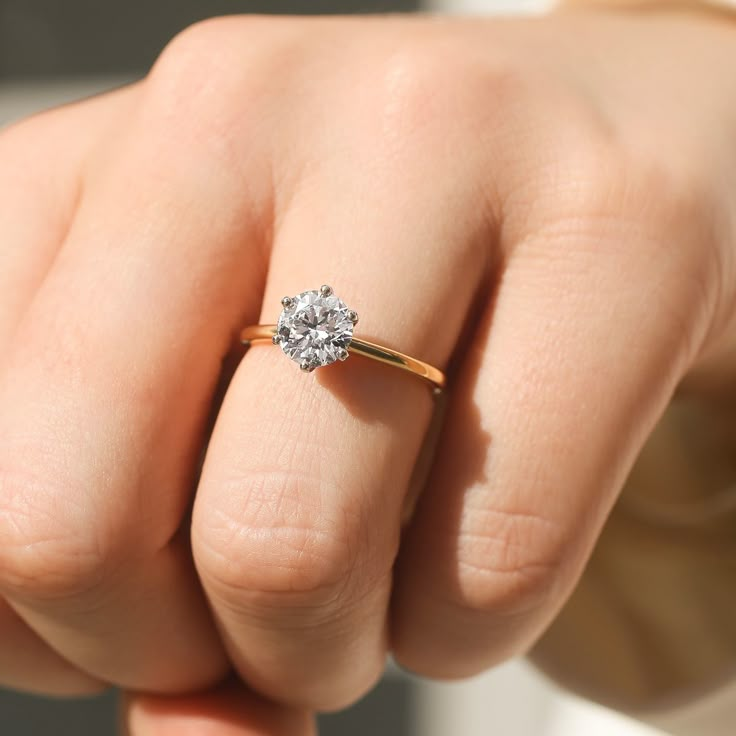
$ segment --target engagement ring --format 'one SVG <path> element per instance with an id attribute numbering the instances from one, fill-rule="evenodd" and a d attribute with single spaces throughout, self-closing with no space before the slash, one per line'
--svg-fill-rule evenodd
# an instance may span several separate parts
<path id="1" fill-rule="evenodd" d="M 285 355 L 297 363 L 303 372 L 310 372 L 338 361 L 344 361 L 353 354 L 369 358 L 410 372 L 428 381 L 438 393 L 445 385 L 445 377 L 442 371 L 422 361 L 387 347 L 354 337 L 354 328 L 358 321 L 358 313 L 350 308 L 335 294 L 330 286 L 324 285 L 318 290 L 305 291 L 295 296 L 284 297 L 281 302 L 283 309 L 276 325 L 255 325 L 244 328 L 240 336 L 241 342 L 247 346 L 255 342 L 270 341 L 281 348 Z"/>

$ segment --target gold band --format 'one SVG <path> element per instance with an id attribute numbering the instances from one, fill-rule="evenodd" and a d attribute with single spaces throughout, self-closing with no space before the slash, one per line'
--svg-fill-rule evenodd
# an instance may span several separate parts
<path id="1" fill-rule="evenodd" d="M 410 372 L 430 382 L 437 391 L 445 387 L 446 379 L 443 372 L 431 365 L 386 347 L 358 338 L 353 338 L 348 348 L 349 353 L 363 356 Z M 251 343 L 271 341 L 277 330 L 276 325 L 255 325 L 244 328 L 240 335 L 241 342 L 248 347 Z"/>

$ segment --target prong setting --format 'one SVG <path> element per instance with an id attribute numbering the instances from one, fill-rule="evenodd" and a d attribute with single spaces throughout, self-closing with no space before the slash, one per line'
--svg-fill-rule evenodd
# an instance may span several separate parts
<path id="1" fill-rule="evenodd" d="M 320 365 L 314 361 L 311 361 L 307 359 L 303 359 L 299 364 L 301 372 L 309 373 L 313 372 Z"/>
<path id="2" fill-rule="evenodd" d="M 349 355 L 348 349 L 353 338 L 354 325 L 358 317 L 357 312 L 352 311 L 334 292 L 330 286 L 326 284 L 317 289 L 303 292 L 291 297 L 287 296 L 282 299 L 283 310 L 271 338 L 274 345 L 278 345 L 287 357 L 295 361 L 303 372 L 312 372 L 317 368 L 339 361 L 345 361 Z"/>

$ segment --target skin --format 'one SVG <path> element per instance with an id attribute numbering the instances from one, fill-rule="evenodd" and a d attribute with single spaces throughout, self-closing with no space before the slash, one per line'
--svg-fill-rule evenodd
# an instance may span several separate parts
<path id="1" fill-rule="evenodd" d="M 0 134 L 0 296 L 0 637 L 0 684 L 63 695 L 93 692 L 111 683 L 148 696 L 130 700 L 128 723 L 134 736 L 174 732 L 206 719 L 213 734 L 311 733 L 304 709 L 335 709 L 351 703 L 377 681 L 389 648 L 406 668 L 441 679 L 471 675 L 532 647 L 570 596 L 629 472 L 676 390 L 722 404 L 736 372 L 736 239 L 732 192 L 736 190 L 736 47 L 733 26 L 713 17 L 676 13 L 645 16 L 576 12 L 539 20 L 227 18 L 199 24 L 176 38 L 140 84 L 24 121 Z M 361 315 L 360 333 L 449 370 L 452 384 L 442 433 L 417 505 L 406 519 L 411 475 L 434 411 L 432 397 L 421 380 L 359 358 L 305 376 L 274 347 L 254 347 L 230 374 L 237 331 L 245 324 L 275 321 L 281 297 L 327 282 Z M 250 689 L 285 705 L 281 711 L 234 687 L 211 691 L 233 669 Z"/>

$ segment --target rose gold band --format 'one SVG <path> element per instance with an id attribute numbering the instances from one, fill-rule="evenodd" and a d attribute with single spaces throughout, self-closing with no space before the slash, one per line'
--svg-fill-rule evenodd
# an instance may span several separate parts
<path id="1" fill-rule="evenodd" d="M 410 372 L 430 382 L 435 390 L 439 391 L 445 387 L 446 379 L 444 373 L 433 366 L 422 361 L 386 347 L 358 338 L 353 338 L 348 348 L 349 353 L 363 356 Z M 240 335 L 241 342 L 248 347 L 251 343 L 271 341 L 276 332 L 276 325 L 255 325 L 244 328 Z"/>

